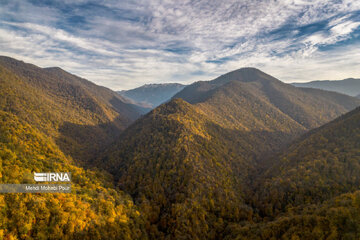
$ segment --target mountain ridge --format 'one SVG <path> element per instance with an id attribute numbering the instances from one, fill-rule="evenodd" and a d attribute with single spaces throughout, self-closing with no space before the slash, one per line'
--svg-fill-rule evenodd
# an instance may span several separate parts
<path id="1" fill-rule="evenodd" d="M 0 213 L 1 238 L 101 239 L 322 239 L 357 238 L 360 220 L 358 216 L 360 197 L 357 172 L 360 171 L 359 158 L 360 100 L 346 95 L 315 89 L 294 87 L 254 68 L 239 69 L 207 82 L 200 82 L 187 86 L 170 100 L 151 110 L 140 108 L 111 90 L 96 85 L 56 67 L 43 69 L 14 60 L 0 57 L 0 182 L 33 183 L 32 172 L 44 172 L 63 171 L 72 173 L 73 189 L 72 194 L 35 195 L 37 194 L 0 196 L 0 205 L 5 207 Z"/>
<path id="2" fill-rule="evenodd" d="M 128 90 L 118 91 L 118 93 L 122 96 L 130 99 L 141 106 L 145 106 L 149 108 L 154 108 L 167 101 L 179 91 L 180 91 L 186 86 L 178 83 L 163 83 L 161 84 L 146 84 L 137 88 Z"/>
<path id="3" fill-rule="evenodd" d="M 239 72 L 244 75 L 233 81 L 231 75 L 239 73 L 237 70 L 214 81 L 195 83 L 186 87 L 168 102 L 161 105 L 137 120 L 122 133 L 119 138 L 98 161 L 117 178 L 119 187 L 130 194 L 145 213 L 150 224 L 148 230 L 157 239 L 170 238 L 174 239 L 184 236 L 190 239 L 199 236 L 209 239 L 223 238 L 226 226 L 258 217 L 245 197 L 251 192 L 250 186 L 254 180 L 253 174 L 262 163 L 263 159 L 280 151 L 303 133 L 322 124 L 359 105 L 360 103 L 357 99 L 345 95 L 317 90 L 303 90 L 284 83 L 256 69 L 246 69 Z M 298 113 L 292 109 L 296 106 L 305 110 L 296 119 L 293 114 Z M 291 101 L 291 106 L 280 104 L 283 99 Z M 307 105 L 311 103 L 315 105 L 316 113 L 310 112 L 313 107 Z M 199 215 L 191 215 L 194 210 Z"/>
<path id="4" fill-rule="evenodd" d="M 330 80 L 332 81 L 326 80 L 314 81 L 302 83 L 290 83 L 293 85 L 297 87 L 317 88 L 320 89 L 324 90 L 337 92 L 345 94 L 352 96 L 356 96 L 360 91 L 360 79 L 352 78 L 346 78 L 348 79 L 338 80 Z"/>
<path id="5" fill-rule="evenodd" d="M 328 116 L 327 119 L 331 120 L 340 114 L 357 106 L 356 104 L 352 105 L 351 103 L 355 99 L 336 93 L 331 93 L 324 91 L 319 91 L 293 87 L 292 85 L 286 84 L 275 78 L 254 68 L 243 68 L 223 75 L 211 81 L 201 82 L 197 82 L 186 87 L 172 98 L 181 98 L 193 104 L 202 105 L 206 105 L 206 101 L 222 91 L 231 92 L 235 92 L 232 87 L 241 92 L 245 90 L 252 95 L 263 99 L 273 107 L 291 118 L 306 128 L 314 128 L 327 121 L 318 119 L 317 113 L 322 111 L 323 106 L 316 105 L 312 108 L 313 102 L 319 102 L 327 101 L 330 108 L 335 109 L 333 114 Z M 224 104 L 217 104 L 213 112 L 225 107 Z M 310 119 L 305 119 L 301 116 L 310 114 L 312 114 Z M 230 95 L 236 99 L 236 92 Z M 246 99 L 243 99 L 240 104 L 245 104 Z M 246 104 L 251 106 L 251 102 Z M 226 86 L 232 82 L 232 85 Z M 343 106 L 341 103 L 345 103 Z"/>
<path id="6" fill-rule="evenodd" d="M 0 101 L 0 108 L 14 114 L 27 121 L 44 133 L 51 136 L 67 153 L 78 159 L 89 159 L 90 156 L 114 140 L 121 131 L 144 112 L 141 108 L 132 104 L 126 102 L 114 92 L 106 88 L 98 86 L 86 80 L 68 73 L 58 68 L 43 69 L 31 64 L 27 64 L 8 57 L 0 57 L 1 90 L 1 95 L 4 96 Z M 78 128 L 83 125 L 82 129 Z M 74 132 L 77 133 L 75 137 Z"/>
<path id="7" fill-rule="evenodd" d="M 140 239 L 146 239 L 145 224 L 143 220 L 129 195 L 115 188 L 112 176 L 106 172 L 83 167 L 93 154 L 117 137 L 119 131 L 132 121 L 133 116 L 120 116 L 121 108 L 114 108 L 111 103 L 104 100 L 106 96 L 110 100 L 118 94 L 85 82 L 89 87 L 75 81 L 81 81 L 69 76 L 58 77 L 44 69 L 9 58 L 0 57 L 0 184 L 36 184 L 33 178 L 33 172 L 71 172 L 71 193 L 38 194 L 24 193 L 0 194 L 0 201 L 1 208 L 0 215 L 0 238 L 11 239 L 125 239 L 130 236 Z M 129 105 L 128 111 L 133 114 L 136 110 Z M 96 90 L 100 91 L 102 98 L 94 94 Z M 68 133 L 63 131 L 66 124 Z"/>
<path id="8" fill-rule="evenodd" d="M 196 238 L 199 234 L 212 238 L 220 237 L 221 228 L 215 227 L 220 216 L 230 221 L 237 221 L 247 218 L 251 211 L 245 204 L 240 192 L 235 190 L 245 187 L 234 177 L 241 172 L 241 179 L 246 178 L 248 169 L 250 165 L 245 156 L 250 160 L 252 154 L 231 144 L 235 132 L 229 137 L 230 132 L 216 125 L 208 119 L 193 106 L 181 99 L 174 99 L 157 108 L 135 122 L 123 133 L 119 140 L 99 161 L 119 179 L 118 183 L 121 188 L 132 195 L 143 211 L 147 212 L 148 219 L 152 226 L 149 230 L 156 238 L 170 237 L 175 239 L 185 235 L 189 238 Z M 186 222 L 191 216 L 190 209 L 202 213 L 198 216 L 192 216 L 195 222 Z M 207 228 L 213 229 L 207 233 L 202 230 Z M 222 215 L 218 212 L 224 207 Z M 197 225 L 202 229 L 195 230 Z M 209 219 L 204 219 L 205 214 Z M 231 151 L 232 155 L 226 155 Z M 213 196 L 208 200 L 209 195 Z"/>

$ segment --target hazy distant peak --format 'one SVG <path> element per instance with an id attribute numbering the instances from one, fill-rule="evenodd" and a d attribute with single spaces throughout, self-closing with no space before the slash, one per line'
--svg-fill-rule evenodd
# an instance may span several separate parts
<path id="1" fill-rule="evenodd" d="M 354 78 L 345 78 L 347 79 L 337 80 L 316 80 L 308 82 L 294 82 L 290 84 L 303 84 L 320 83 L 333 83 L 346 82 L 350 82 L 348 81 L 352 82 L 352 81 L 356 82 L 360 81 L 360 79 Z"/>
<path id="2" fill-rule="evenodd" d="M 185 86 L 185 85 L 178 83 L 148 83 L 150 84 L 145 84 L 139 87 L 133 89 L 118 91 L 121 92 L 128 92 L 143 89 L 147 88 L 148 89 L 164 88 L 171 87 L 181 87 Z"/>
<path id="3" fill-rule="evenodd" d="M 330 81 L 328 80 L 318 81 L 314 81 L 302 83 L 293 83 L 291 84 L 297 87 L 314 88 L 330 91 L 333 91 L 345 94 L 352 96 L 356 96 L 359 94 L 360 90 L 360 79 L 352 78 L 346 78 L 348 79 L 338 80 L 334 80 Z"/>
<path id="4" fill-rule="evenodd" d="M 183 84 L 177 83 L 148 83 L 150 84 L 145 84 L 142 86 L 141 87 L 149 86 L 149 87 L 164 86 L 183 86 Z"/>
<path id="5" fill-rule="evenodd" d="M 153 107 L 153 108 L 167 101 L 173 97 L 177 93 L 183 89 L 185 85 L 177 83 L 168 83 L 158 84 L 146 84 L 140 87 L 133 89 L 129 90 L 119 91 L 118 93 L 124 97 L 128 98 L 142 105 L 146 104 L 145 105 Z"/>

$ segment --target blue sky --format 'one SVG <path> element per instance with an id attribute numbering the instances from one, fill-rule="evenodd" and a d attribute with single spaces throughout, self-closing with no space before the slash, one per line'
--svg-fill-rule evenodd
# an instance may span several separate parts
<path id="1" fill-rule="evenodd" d="M 331 1 L 325 0 L 312 1 L 302 0 L 263 1 L 257 0 L 244 0 L 240 1 L 226 0 L 183 0 L 179 1 L 163 0 L 126 0 L 116 1 L 60 0 L 37 1 L 25 0 L 0 0 L 0 55 L 10 56 L 42 67 L 57 66 L 99 84 L 117 90 L 133 88 L 148 83 L 159 83 L 172 82 L 189 83 L 200 80 L 209 80 L 227 72 L 243 67 L 256 67 L 286 82 L 318 80 L 326 79 L 331 80 L 352 77 L 360 77 L 360 1 L 356 0 Z"/>

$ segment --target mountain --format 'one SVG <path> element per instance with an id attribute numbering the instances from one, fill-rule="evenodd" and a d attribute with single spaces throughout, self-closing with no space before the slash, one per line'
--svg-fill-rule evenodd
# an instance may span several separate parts
<path id="1" fill-rule="evenodd" d="M 357 109 L 319 128 L 308 133 L 289 147 L 284 153 L 271 162 L 271 167 L 264 174 L 266 177 L 265 189 L 269 190 L 271 198 L 277 199 L 281 199 L 281 205 L 273 202 L 269 205 L 279 206 L 280 210 L 284 210 L 289 204 L 295 206 L 307 203 L 317 203 L 344 193 L 354 191 L 359 188 L 360 176 L 357 174 L 360 169 L 360 160 L 359 156 L 360 142 L 360 108 Z M 270 191 L 276 189 L 276 195 Z M 261 188 L 265 187 L 263 182 Z M 286 178 L 286 182 L 281 180 Z"/>
<path id="2" fill-rule="evenodd" d="M 86 80 L 66 72 L 59 68 L 42 68 L 7 57 L 0 57 L 0 82 L 1 86 L 0 93 L 0 110 L 14 114 L 47 135 L 52 137 L 64 152 L 79 160 L 87 161 L 96 153 L 116 138 L 123 129 L 145 112 L 142 108 L 128 102 L 123 98 L 109 89 L 98 86 Z"/>
<path id="3" fill-rule="evenodd" d="M 0 194 L 0 239 L 146 239 L 145 222 L 129 195 L 115 188 L 112 176 L 106 172 L 82 167 L 98 151 L 114 140 L 125 127 L 140 116 L 140 109 L 124 101 L 116 93 L 70 74 L 58 68 L 44 69 L 6 57 L 0 57 L 0 184 L 34 183 L 33 172 L 71 172 L 72 180 L 72 193 L 38 194 L 24 193 Z"/>
<path id="4" fill-rule="evenodd" d="M 360 235 L 360 209 L 359 176 L 359 135 L 360 99 L 337 93 L 308 88 L 298 88 L 282 82 L 258 69 L 244 68 L 223 75 L 211 81 L 199 82 L 187 86 L 174 97 L 149 112 L 114 92 L 57 68 L 42 68 L 6 57 L 0 57 L 0 183 L 34 183 L 33 172 L 72 172 L 72 194 L 0 194 L 0 239 L 300 239 L 358 239 Z"/>
<path id="5" fill-rule="evenodd" d="M 40 194 L 22 193 L 0 194 L 0 230 L 0 237 L 6 239 L 121 239 L 127 239 L 130 235 L 135 239 L 146 239 L 145 224 L 133 202 L 130 196 L 123 192 L 116 190 L 113 185 L 111 176 L 103 172 L 92 170 L 86 170 L 76 165 L 72 159 L 64 154 L 52 139 L 14 114 L 0 110 L 0 184 L 30 183 L 34 184 L 33 172 L 71 172 L 72 180 L 72 193 Z"/>
<path id="6" fill-rule="evenodd" d="M 167 101 L 172 97 L 178 92 L 182 90 L 186 86 L 181 84 L 175 83 L 167 83 L 165 84 L 146 84 L 140 87 L 133 89 L 129 90 L 119 91 L 117 92 L 122 96 L 128 98 L 137 103 L 145 107 L 154 108 Z"/>
<path id="7" fill-rule="evenodd" d="M 304 135 L 278 156 L 270 159 L 271 167 L 266 169 L 257 180 L 257 184 L 254 190 L 254 196 L 249 197 L 253 202 L 254 208 L 259 210 L 259 214 L 266 221 L 238 226 L 233 225 L 230 231 L 229 239 L 269 239 L 273 238 L 280 239 L 358 239 L 360 234 L 360 220 L 358 212 L 360 211 L 360 193 L 359 188 L 360 178 L 359 174 L 360 168 L 360 107 L 329 123 Z"/>
<path id="8" fill-rule="evenodd" d="M 138 120 L 122 133 L 118 142 L 108 150 L 104 157 L 99 160 L 100 164 L 113 174 L 118 181 L 119 187 L 133 196 L 142 213 L 147 217 L 149 224 L 147 230 L 152 238 L 157 239 L 169 238 L 174 239 L 182 238 L 189 239 L 203 238 L 217 239 L 222 237 L 222 231 L 227 222 L 245 221 L 251 214 L 251 210 L 244 202 L 242 195 L 243 182 L 252 167 L 251 161 L 255 149 L 248 151 L 251 147 L 251 138 L 255 138 L 247 133 L 223 128 L 211 121 L 195 107 L 180 99 L 175 99 L 160 106 Z"/>
<path id="9" fill-rule="evenodd" d="M 118 140 L 97 160 L 98 164 L 114 175 L 120 189 L 130 194 L 148 221 L 147 232 L 155 239 L 192 239 L 196 238 L 213 239 L 225 238 L 227 226 L 249 221 L 258 216 L 247 199 L 257 171 L 261 166 L 263 158 L 270 156 L 284 148 L 293 140 L 308 130 L 319 126 L 360 105 L 360 100 L 341 94 L 313 89 L 301 89 L 284 83 L 256 69 L 244 68 L 224 75 L 212 81 L 195 83 L 186 87 L 174 96 L 172 100 L 156 108 L 136 121 L 121 134 Z"/>
<path id="10" fill-rule="evenodd" d="M 356 96 L 360 91 L 360 79 L 348 78 L 348 79 L 333 81 L 326 81 L 328 80 L 320 81 L 314 81 L 303 83 L 293 83 L 291 84 L 297 87 L 313 88 L 337 92 L 345 94 L 352 96 Z"/>
<path id="11" fill-rule="evenodd" d="M 360 98 L 360 94 L 355 97 Z"/>
<path id="12" fill-rule="evenodd" d="M 188 102 L 197 106 L 206 114 L 223 126 L 231 126 L 235 128 L 247 130 L 255 129 L 276 130 L 282 128 L 284 132 L 298 131 L 317 127 L 335 118 L 341 114 L 353 109 L 359 105 L 359 101 L 353 98 L 341 94 L 314 89 L 297 88 L 282 82 L 273 77 L 254 68 L 243 68 L 223 75 L 211 81 L 197 82 L 184 88 L 184 89 L 174 96 L 174 98 L 181 98 Z"/>

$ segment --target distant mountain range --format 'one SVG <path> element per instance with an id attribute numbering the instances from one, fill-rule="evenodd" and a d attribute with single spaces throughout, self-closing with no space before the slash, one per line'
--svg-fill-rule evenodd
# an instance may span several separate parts
<path id="1" fill-rule="evenodd" d="M 315 88 L 324 90 L 333 91 L 345 94 L 352 96 L 356 96 L 359 95 L 360 89 L 360 79 L 348 78 L 348 79 L 333 81 L 326 81 L 328 80 L 320 81 L 314 81 L 303 83 L 293 83 L 291 84 L 297 87 Z"/>
<path id="2" fill-rule="evenodd" d="M 32 172 L 72 172 L 72 194 L 5 194 L 0 196 L 0 236 L 7 239 L 358 239 L 360 235 L 360 176 L 359 140 L 360 122 L 360 99 L 339 93 L 311 88 L 301 88 L 286 84 L 256 68 L 241 68 L 210 81 L 200 81 L 187 86 L 171 85 L 152 85 L 142 88 L 145 104 L 164 103 L 150 111 L 129 99 L 58 68 L 42 68 L 7 57 L 0 57 L 0 183 L 33 183 Z M 149 89 L 154 93 L 163 91 L 167 93 L 160 98 L 147 93 Z"/>
<path id="3" fill-rule="evenodd" d="M 173 96 L 180 91 L 186 86 L 181 84 L 175 83 L 166 83 L 164 84 L 147 84 L 137 88 L 129 90 L 119 91 L 117 92 L 122 96 L 128 98 L 140 105 L 145 107 L 154 108 L 167 101 Z"/>

